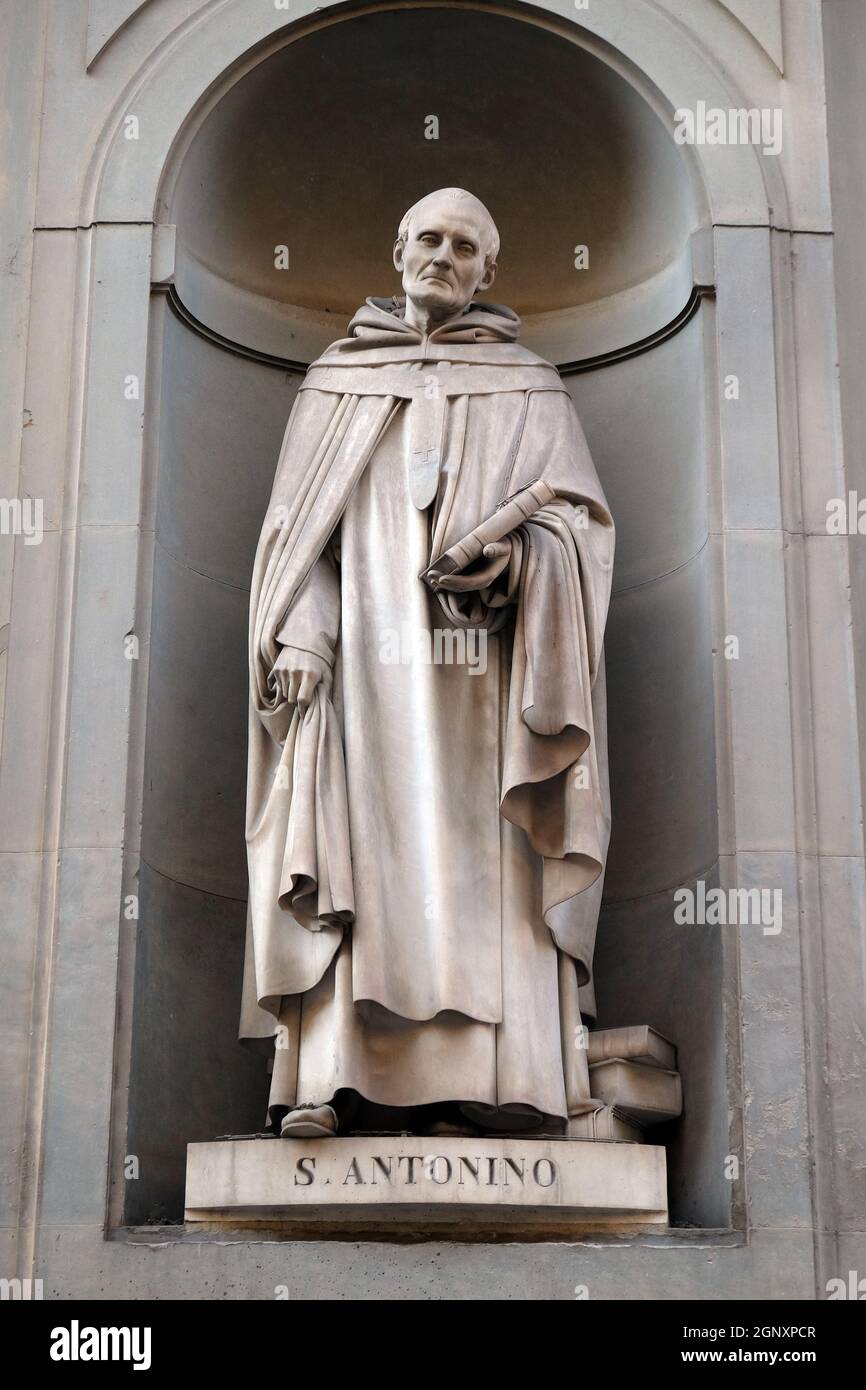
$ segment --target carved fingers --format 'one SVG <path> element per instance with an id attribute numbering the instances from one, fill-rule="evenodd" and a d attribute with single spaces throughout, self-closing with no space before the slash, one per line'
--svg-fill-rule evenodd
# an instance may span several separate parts
<path id="1" fill-rule="evenodd" d="M 331 681 L 331 669 L 329 663 L 316 654 L 302 649 L 287 646 L 282 648 L 272 670 L 271 677 L 274 687 L 289 705 L 297 705 L 300 712 L 304 713 L 312 701 L 316 688 L 320 684 L 327 690 Z"/>
<path id="2" fill-rule="evenodd" d="M 501 540 L 491 543 L 484 547 L 482 557 L 466 570 L 442 577 L 438 581 L 436 587 L 449 592 L 460 593 L 480 590 L 489 587 L 508 568 L 512 555 L 512 538 L 507 536 Z"/>

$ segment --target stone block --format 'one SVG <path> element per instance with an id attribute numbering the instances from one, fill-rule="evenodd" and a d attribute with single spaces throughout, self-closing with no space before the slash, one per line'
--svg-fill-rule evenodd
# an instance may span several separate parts
<path id="1" fill-rule="evenodd" d="M 191 1144 L 187 1150 L 186 1221 L 314 1221 L 320 1231 L 329 1224 L 411 1224 L 413 1229 L 505 1214 L 512 1225 L 594 1225 L 624 1227 L 667 1223 L 665 1152 L 660 1146 L 600 1144 L 572 1139 L 464 1138 L 393 1135 L 297 1140 L 233 1140 Z"/>

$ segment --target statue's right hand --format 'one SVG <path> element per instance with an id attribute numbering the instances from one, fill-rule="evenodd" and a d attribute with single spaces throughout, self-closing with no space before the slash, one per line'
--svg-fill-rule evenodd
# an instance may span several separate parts
<path id="1" fill-rule="evenodd" d="M 330 684 L 332 672 L 329 664 L 319 656 L 303 649 L 285 646 L 281 650 L 272 670 L 272 680 L 281 697 L 290 705 L 297 705 L 300 712 L 305 712 L 312 700 L 315 689 L 321 683 L 326 690 Z"/>

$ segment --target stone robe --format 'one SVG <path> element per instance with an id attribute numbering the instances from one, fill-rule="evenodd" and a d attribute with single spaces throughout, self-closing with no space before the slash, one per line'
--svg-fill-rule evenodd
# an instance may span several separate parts
<path id="1" fill-rule="evenodd" d="M 515 343 L 519 320 L 504 307 L 477 305 L 425 337 L 402 320 L 402 301 L 369 301 L 305 379 L 289 422 L 253 573 L 250 633 L 251 696 L 247 836 L 251 877 L 243 1036 L 276 1036 L 270 1114 L 350 1090 L 379 1106 L 402 1108 L 452 1100 L 493 1128 L 593 1109 L 580 1033 L 580 985 L 587 991 L 609 826 L 602 649 L 613 558 L 613 526 L 572 403 L 555 369 Z M 471 565 L 462 593 L 433 592 L 419 577 L 431 562 L 495 513 L 504 500 L 541 477 L 556 495 L 514 532 L 511 559 Z M 315 653 L 334 669 L 331 688 L 320 686 L 304 716 L 280 700 L 270 671 L 284 644 Z"/>

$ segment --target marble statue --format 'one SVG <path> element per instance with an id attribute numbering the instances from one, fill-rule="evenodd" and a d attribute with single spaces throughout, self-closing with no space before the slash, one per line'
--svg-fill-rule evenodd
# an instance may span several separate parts
<path id="1" fill-rule="evenodd" d="M 571 400 L 555 368 L 517 343 L 520 321 L 509 308 L 480 300 L 494 282 L 500 236 L 486 207 L 466 190 L 447 188 L 426 196 L 404 215 L 392 255 L 405 295 L 365 301 L 341 338 L 310 367 L 291 413 L 255 561 L 251 598 L 248 808 L 249 924 L 243 1031 L 274 1048 L 269 1120 L 286 1138 L 388 1129 L 424 1133 L 566 1133 L 569 1120 L 599 1108 L 590 1095 L 582 1015 L 591 1012 L 592 956 L 609 830 L 603 649 L 614 549 L 614 527 Z"/>

